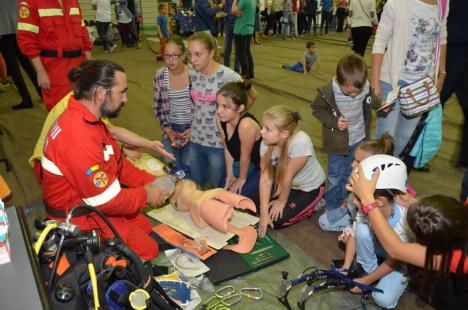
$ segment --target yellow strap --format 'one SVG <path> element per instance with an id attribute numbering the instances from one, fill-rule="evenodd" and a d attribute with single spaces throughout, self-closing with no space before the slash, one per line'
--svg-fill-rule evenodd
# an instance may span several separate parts
<path id="1" fill-rule="evenodd" d="M 51 8 L 49 9 L 38 9 L 38 13 L 40 17 L 57 16 L 63 16 L 63 12 L 62 9 L 56 8 Z"/>
<path id="2" fill-rule="evenodd" d="M 80 15 L 79 8 L 75 7 L 71 7 L 73 8 L 70 8 L 69 15 Z"/>
<path id="3" fill-rule="evenodd" d="M 38 34 L 39 30 L 39 27 L 35 25 L 27 23 L 22 22 L 18 22 L 18 28 L 16 29 L 20 30 L 32 32 Z"/>

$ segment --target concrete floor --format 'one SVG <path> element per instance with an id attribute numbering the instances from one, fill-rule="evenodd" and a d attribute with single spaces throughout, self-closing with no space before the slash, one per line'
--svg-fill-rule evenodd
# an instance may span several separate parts
<path id="1" fill-rule="evenodd" d="M 325 170 L 328 164 L 321 143 L 321 125 L 312 115 L 309 105 L 316 95 L 316 88 L 323 84 L 333 76 L 337 60 L 343 55 L 350 52 L 350 46 L 344 44 L 346 35 L 333 33 L 326 36 L 307 38 L 298 38 L 287 42 L 277 37 L 262 38 L 262 45 L 252 45 L 255 67 L 255 79 L 254 84 L 259 94 L 258 98 L 251 111 L 261 120 L 262 111 L 271 105 L 286 104 L 299 111 L 303 117 L 302 129 L 312 137 L 317 156 Z M 35 181 L 26 161 L 31 154 L 46 112 L 38 97 L 33 94 L 36 105 L 34 109 L 22 111 L 12 111 L 10 107 L 20 101 L 15 89 L 11 88 L 0 94 L 0 129 L 3 133 L 2 140 L 5 156 L 10 160 L 13 170 L 8 173 L 0 162 L 0 172 L 5 178 L 12 189 L 13 197 L 6 205 L 27 205 L 39 200 L 41 196 L 40 188 Z M 156 69 L 162 66 L 162 62 L 155 63 L 154 56 L 144 43 L 141 49 L 121 49 L 113 54 L 104 54 L 100 47 L 96 47 L 93 56 L 97 59 L 108 59 L 118 62 L 126 68 L 129 82 L 129 101 L 121 115 L 115 122 L 148 138 L 161 139 L 161 131 L 152 111 L 152 78 Z M 462 174 L 460 170 L 452 166 L 459 141 L 459 129 L 463 117 L 456 100 L 452 99 L 445 111 L 443 135 L 444 139 L 441 149 L 431 164 L 431 173 L 413 172 L 410 177 L 410 182 L 420 195 L 440 193 L 458 197 Z M 324 266 L 329 265 L 332 258 L 338 258 L 343 255 L 336 245 L 336 234 L 321 231 L 317 224 L 318 215 L 316 213 L 312 218 L 289 228 L 282 230 L 282 234 L 295 243 Z M 284 63 L 295 63 L 302 57 L 307 39 L 315 40 L 321 59 L 321 72 L 305 75 L 284 70 L 279 67 Z M 398 309 L 427 309 L 428 307 L 417 301 L 413 295 L 408 293 L 402 299 Z M 370 64 L 370 49 L 367 50 L 366 61 Z M 154 45 L 153 41 L 148 41 L 148 45 Z"/>

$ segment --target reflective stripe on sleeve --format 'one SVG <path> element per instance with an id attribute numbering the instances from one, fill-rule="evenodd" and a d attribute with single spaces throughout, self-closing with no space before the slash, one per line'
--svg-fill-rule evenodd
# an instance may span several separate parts
<path id="1" fill-rule="evenodd" d="M 82 198 L 83 200 L 86 204 L 94 207 L 102 205 L 108 202 L 116 196 L 118 195 L 121 189 L 119 181 L 116 178 L 113 183 L 103 192 L 100 194 L 93 197 L 86 198 Z"/>
<path id="2" fill-rule="evenodd" d="M 39 18 L 40 17 L 58 16 L 63 16 L 63 12 L 62 9 L 56 8 L 50 8 L 48 9 L 38 9 Z"/>
<path id="3" fill-rule="evenodd" d="M 22 22 L 18 22 L 18 24 L 17 29 L 20 30 L 32 32 L 37 34 L 39 31 L 39 27 L 35 25 L 27 23 Z"/>
<path id="4" fill-rule="evenodd" d="M 63 176 L 63 175 L 59 168 L 51 161 L 44 156 L 42 156 L 41 163 L 43 169 L 51 173 L 56 175 Z"/>
<path id="5" fill-rule="evenodd" d="M 69 15 L 77 15 L 81 14 L 79 12 L 79 8 L 73 7 L 71 9 L 70 7 Z"/>

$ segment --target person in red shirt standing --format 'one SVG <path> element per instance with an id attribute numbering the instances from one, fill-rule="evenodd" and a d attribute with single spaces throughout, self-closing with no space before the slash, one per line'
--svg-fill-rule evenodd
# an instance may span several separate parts
<path id="1" fill-rule="evenodd" d="M 42 90 L 43 100 L 48 111 L 72 89 L 67 78 L 67 73 L 70 69 L 78 66 L 86 59 L 91 59 L 92 44 L 90 41 L 88 32 L 81 15 L 81 10 L 78 0 L 18 0 L 19 18 L 18 22 L 17 39 L 21 52 L 31 59 L 37 73 L 38 83 Z"/>
<path id="2" fill-rule="evenodd" d="M 41 160 L 43 195 L 46 213 L 49 218 L 63 221 L 75 206 L 84 204 L 96 207 L 105 214 L 115 227 L 126 244 L 131 248 L 144 260 L 150 260 L 157 256 L 159 251 L 158 244 L 150 235 L 152 230 L 151 222 L 139 211 L 147 205 L 158 205 L 164 202 L 168 194 L 159 191 L 152 183 L 155 177 L 137 168 L 127 160 L 101 118 L 115 118 L 127 101 L 127 79 L 123 67 L 110 61 L 98 60 L 94 61 L 90 60 L 69 71 L 68 76 L 73 86 L 74 96 L 70 97 L 68 106 L 49 131 L 44 148 L 44 154 Z M 97 215 L 85 209 L 77 209 L 70 221 L 79 226 L 81 230 L 99 230 L 102 238 L 106 238 L 114 236 L 107 226 Z"/>

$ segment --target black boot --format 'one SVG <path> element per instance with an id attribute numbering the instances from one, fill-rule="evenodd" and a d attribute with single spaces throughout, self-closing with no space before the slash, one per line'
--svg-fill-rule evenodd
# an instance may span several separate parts
<path id="1" fill-rule="evenodd" d="M 23 99 L 21 103 L 18 104 L 13 106 L 12 108 L 13 110 L 28 109 L 33 108 L 33 104 L 31 100 L 31 98 L 27 98 L 29 99 Z"/>

